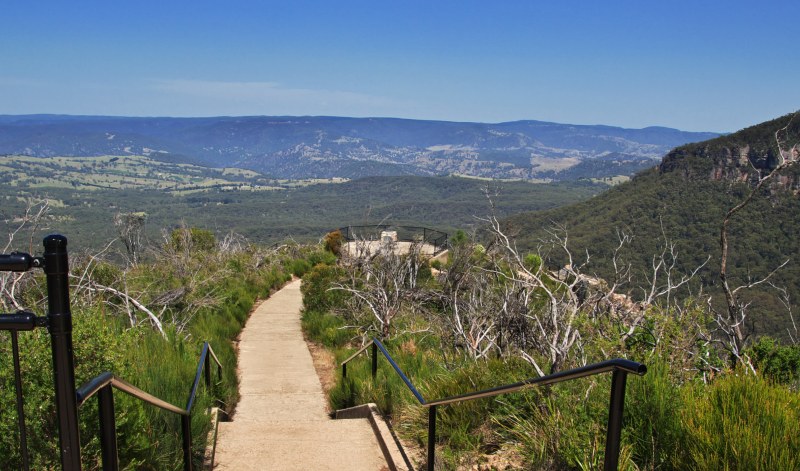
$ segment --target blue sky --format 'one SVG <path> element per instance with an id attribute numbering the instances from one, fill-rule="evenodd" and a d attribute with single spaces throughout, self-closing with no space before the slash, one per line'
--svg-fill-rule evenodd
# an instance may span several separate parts
<path id="1" fill-rule="evenodd" d="M 796 42 L 800 1 L 749 2 L 731 1 L 402 1 L 179 1 L 81 2 L 9 0 L 0 11 L 0 114 L 54 113 L 153 116 L 288 115 L 387 116 L 408 118 L 492 122 L 528 119 L 580 124 L 605 124 L 632 127 L 658 125 L 698 131 L 732 131 L 800 109 L 800 56 Z"/>

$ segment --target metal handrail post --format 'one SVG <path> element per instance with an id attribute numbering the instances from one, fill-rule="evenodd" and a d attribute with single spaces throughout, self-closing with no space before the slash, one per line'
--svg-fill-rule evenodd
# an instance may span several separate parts
<path id="1" fill-rule="evenodd" d="M 62 469 L 66 471 L 81 471 L 78 414 L 74 370 L 74 362 L 72 336 L 72 319 L 69 302 L 69 292 L 67 239 L 60 235 L 49 235 L 43 241 L 45 249 L 44 256 L 48 298 L 48 327 L 51 337 L 56 406 Z"/>
<path id="2" fill-rule="evenodd" d="M 433 406 L 429 407 L 428 428 L 428 438 L 427 461 L 427 471 L 434 471 L 435 465 L 435 454 L 436 432 L 436 428 L 437 406 Z"/>
<path id="3" fill-rule="evenodd" d="M 21 372 L 18 341 L 18 332 L 15 330 L 11 330 L 12 350 L 14 373 L 18 422 L 18 426 L 20 434 L 20 448 L 23 470 L 27 471 L 30 469 L 29 462 L 29 456 L 27 442 L 27 435 L 24 411 L 24 402 L 21 378 Z"/>
<path id="4" fill-rule="evenodd" d="M 192 448 L 191 425 L 191 415 L 182 415 L 181 418 L 183 451 L 184 459 L 184 471 L 192 471 Z"/>
<path id="5" fill-rule="evenodd" d="M 371 370 L 372 374 L 372 378 L 375 379 L 377 375 L 378 361 L 377 350 L 377 346 L 374 342 L 372 345 L 372 366 Z"/>
<path id="6" fill-rule="evenodd" d="M 614 471 L 618 469 L 621 435 L 627 372 L 619 369 L 615 369 L 612 374 L 612 380 L 609 409 L 609 417 L 608 422 L 604 466 L 604 471 Z"/>
<path id="7" fill-rule="evenodd" d="M 119 470 L 115 415 L 112 384 L 108 384 L 98 391 L 98 407 L 100 431 L 101 451 L 103 471 L 117 471 Z"/>
<path id="8" fill-rule="evenodd" d="M 210 359 L 210 355 L 206 355 L 204 362 L 204 376 L 206 388 L 210 388 L 211 386 L 211 382 Z"/>

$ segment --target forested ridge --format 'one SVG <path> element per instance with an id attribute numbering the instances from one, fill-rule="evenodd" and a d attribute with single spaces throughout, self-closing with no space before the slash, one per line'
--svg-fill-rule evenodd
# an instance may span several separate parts
<path id="1" fill-rule="evenodd" d="M 513 215 L 503 223 L 514 234 L 520 247 L 526 249 L 538 248 L 549 238 L 548 231 L 556 225 L 568 231 L 573 250 L 579 253 L 585 250 L 592 254 L 588 270 L 605 279 L 613 279 L 612 255 L 619 244 L 619 234 L 628 234 L 632 239 L 620 251 L 621 258 L 632 264 L 634 278 L 641 287 L 652 274 L 653 257 L 662 250 L 665 242 L 674 243 L 677 266 L 682 273 L 689 273 L 711 256 L 710 260 L 699 272 L 690 292 L 719 295 L 720 228 L 726 212 L 745 198 L 762 173 L 776 165 L 778 152 L 774 133 L 788 124 L 784 145 L 790 148 L 796 144 L 800 135 L 800 122 L 790 115 L 708 141 L 679 147 L 667 154 L 659 167 L 640 173 L 629 182 L 617 186 L 590 200 L 542 212 Z M 797 175 L 800 170 L 795 164 L 763 189 L 730 223 L 731 246 L 730 253 L 731 276 L 741 283 L 761 279 L 789 259 L 788 263 L 769 280 L 779 287 L 786 287 L 794 307 L 800 298 L 800 203 L 797 193 Z M 772 334 L 784 338 L 791 321 L 779 294 L 769 282 L 744 294 L 752 303 L 753 314 L 747 321 L 752 332 Z M 555 266 L 566 262 L 557 253 L 547 261 Z M 629 286 L 632 296 L 642 296 L 636 282 Z"/>

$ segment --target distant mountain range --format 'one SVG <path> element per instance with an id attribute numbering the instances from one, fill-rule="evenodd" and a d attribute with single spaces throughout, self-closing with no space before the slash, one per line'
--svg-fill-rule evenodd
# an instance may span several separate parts
<path id="1" fill-rule="evenodd" d="M 686 132 L 662 127 L 631 129 L 598 125 L 573 125 L 534 121 L 519 121 L 493 124 L 377 118 L 299 117 L 152 118 L 44 115 L 0 116 L 0 154 L 42 157 L 59 156 L 141 155 L 170 162 L 185 162 L 214 167 L 238 167 L 257 171 L 276 178 L 357 178 L 369 176 L 457 174 L 476 177 L 563 180 L 631 175 L 654 164 L 673 147 L 717 137 L 715 133 Z"/>

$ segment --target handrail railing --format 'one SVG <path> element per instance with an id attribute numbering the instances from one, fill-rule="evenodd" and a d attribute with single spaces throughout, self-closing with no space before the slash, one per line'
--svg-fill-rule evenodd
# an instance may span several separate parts
<path id="1" fill-rule="evenodd" d="M 194 380 L 191 387 L 186 407 L 182 409 L 142 390 L 108 372 L 102 373 L 79 388 L 75 386 L 74 362 L 72 336 L 72 320 L 69 297 L 69 277 L 67 239 L 61 235 L 55 234 L 43 238 L 44 252 L 42 257 L 35 257 L 25 253 L 0 254 L 0 272 L 26 272 L 35 268 L 43 270 L 46 276 L 48 316 L 37 316 L 33 313 L 21 311 L 11 314 L 0 314 L 0 331 L 9 331 L 11 337 L 20 448 L 20 468 L 25 471 L 30 468 L 28 452 L 18 340 L 18 332 L 46 328 L 50 333 L 52 357 L 56 419 L 58 430 L 61 469 L 65 471 L 81 471 L 80 436 L 78 408 L 93 395 L 98 394 L 99 415 L 103 469 L 118 470 L 116 434 L 113 399 L 113 388 L 118 389 L 149 404 L 180 415 L 183 435 L 184 470 L 192 470 L 191 415 L 199 385 L 201 375 L 205 374 L 205 383 L 208 388 L 211 384 L 211 359 L 217 364 L 218 381 L 222 379 L 222 365 L 209 344 L 204 342 Z M 210 462 L 213 468 L 213 454 Z"/>
<path id="2" fill-rule="evenodd" d="M 191 415 L 201 376 L 205 373 L 205 381 L 206 387 L 211 387 L 210 358 L 217 364 L 218 381 L 222 379 L 222 366 L 208 342 L 204 342 L 198 365 L 187 402 L 186 408 L 181 408 L 148 393 L 109 372 L 104 372 L 83 384 L 76 392 L 78 408 L 94 395 L 98 393 L 99 420 L 103 470 L 108 471 L 115 471 L 119 469 L 112 387 L 131 396 L 156 407 L 177 414 L 181 416 L 184 463 L 184 471 L 192 471 L 192 462 L 191 447 L 192 443 L 191 430 Z"/>
<path id="3" fill-rule="evenodd" d="M 435 458 L 436 414 L 437 407 L 480 398 L 486 398 L 517 391 L 536 385 L 552 384 L 608 372 L 612 372 L 612 382 L 610 398 L 604 468 L 605 471 L 617 470 L 618 466 L 621 432 L 626 380 L 628 374 L 644 375 L 647 370 L 645 365 L 626 359 L 613 359 L 540 377 L 478 391 L 430 401 L 426 401 L 411 381 L 394 360 L 385 347 L 378 339 L 372 338 L 366 345 L 341 363 L 343 377 L 347 377 L 347 364 L 370 347 L 372 347 L 372 378 L 377 376 L 377 354 L 379 350 L 421 405 L 429 409 L 428 425 L 427 470 L 434 471 Z"/>
<path id="4" fill-rule="evenodd" d="M 78 406 L 82 407 L 85 402 L 104 388 L 110 386 L 115 388 L 158 408 L 181 415 L 187 415 L 188 411 L 172 404 L 146 392 L 108 371 L 106 371 L 84 383 L 76 392 Z"/>
<path id="5" fill-rule="evenodd" d="M 421 241 L 432 245 L 434 249 L 433 255 L 437 255 L 447 249 L 447 242 L 448 234 L 444 232 L 420 226 L 413 226 L 382 224 L 376 225 L 348 225 L 337 229 L 342 235 L 346 241 L 350 242 L 357 241 L 361 239 L 370 240 L 376 240 L 380 238 L 380 233 L 389 229 L 398 231 L 398 241 L 407 242 L 414 242 Z"/>

